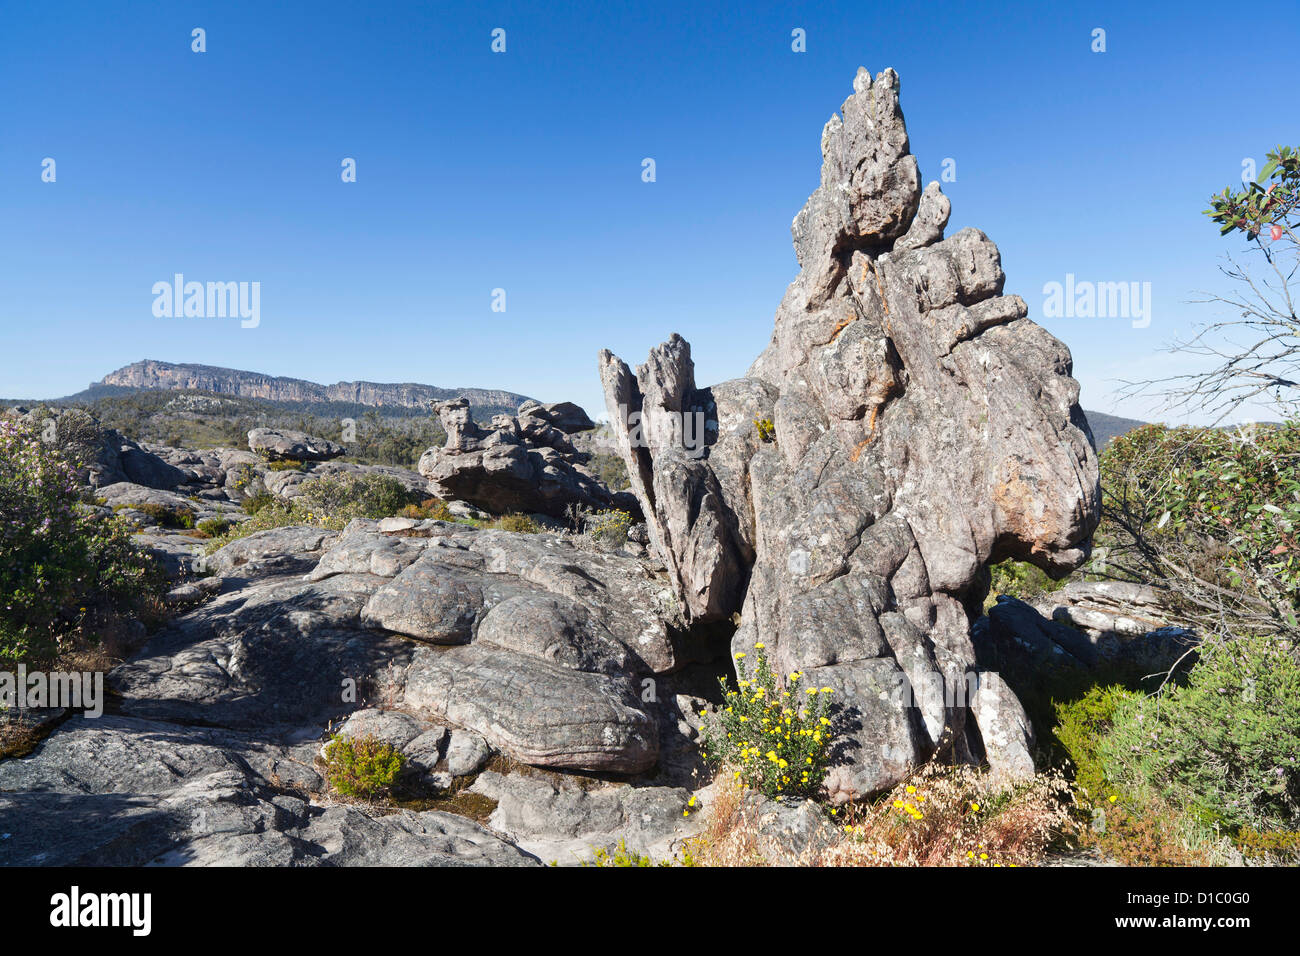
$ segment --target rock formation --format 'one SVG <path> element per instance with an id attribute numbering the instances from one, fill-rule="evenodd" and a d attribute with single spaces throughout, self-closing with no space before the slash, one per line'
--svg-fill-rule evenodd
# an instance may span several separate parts
<path id="1" fill-rule="evenodd" d="M 958 759 L 983 759 L 1008 772 L 1023 772 L 1029 743 L 1020 704 L 994 674 L 981 682 L 969 631 L 988 587 L 987 564 L 1014 556 L 1059 576 L 1082 562 L 1099 516 L 1098 465 L 1066 347 L 1029 319 L 1023 299 L 1006 294 L 998 249 L 983 233 L 970 228 L 944 239 L 950 206 L 936 182 L 922 190 L 899 104 L 898 76 L 858 71 L 852 94 L 823 129 L 821 183 L 794 220 L 791 233 L 801 270 L 780 304 L 771 341 L 744 378 L 708 388 L 697 387 L 688 343 L 674 334 L 635 373 L 606 350 L 599 360 L 610 415 L 653 541 L 687 615 L 696 622 L 740 616 L 732 651 L 752 654 L 760 641 L 781 673 L 803 672 L 805 684 L 833 687 L 848 744 L 826 785 L 839 802 L 880 791 L 941 747 Z M 705 436 L 702 449 L 687 440 L 692 431 Z"/>
<path id="2" fill-rule="evenodd" d="M 469 403 L 463 398 L 435 404 L 447 437 L 444 447 L 429 449 L 418 462 L 419 473 L 429 479 L 431 491 L 439 497 L 467 502 L 492 512 L 538 513 L 561 519 L 571 505 L 594 509 L 618 508 L 639 515 L 637 500 L 629 493 L 613 494 L 585 466 L 591 455 L 576 449 L 569 434 L 595 428 L 583 409 L 571 403 L 544 405 L 531 400 L 523 403 L 515 416 L 497 415 L 488 429 L 480 426 L 471 419 Z"/>
<path id="3" fill-rule="evenodd" d="M 342 456 L 346 451 L 345 447 L 330 440 L 314 437 L 300 431 L 259 427 L 248 432 L 248 442 L 250 450 L 261 455 L 268 460 L 326 461 Z"/>

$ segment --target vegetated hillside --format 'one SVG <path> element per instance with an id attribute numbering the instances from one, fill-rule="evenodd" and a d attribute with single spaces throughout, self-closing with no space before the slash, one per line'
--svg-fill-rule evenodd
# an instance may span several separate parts
<path id="1" fill-rule="evenodd" d="M 350 402 L 294 402 L 253 399 L 200 391 L 172 391 L 105 386 L 96 386 L 80 394 L 46 403 L 24 404 L 83 408 L 105 425 L 138 442 L 196 449 L 222 447 L 247 448 L 247 432 L 258 427 L 293 429 L 346 444 L 350 453 L 343 459 L 362 464 L 380 464 L 413 467 L 425 449 L 444 443 L 446 435 L 437 419 L 425 409 L 398 407 L 379 408 Z M 487 413 L 475 408 L 476 418 L 487 418 Z"/>
<path id="2" fill-rule="evenodd" d="M 1141 421 L 1098 412 L 1085 410 L 1084 413 L 1089 423 L 1098 450 L 1104 449 L 1110 440 L 1148 423 Z"/>

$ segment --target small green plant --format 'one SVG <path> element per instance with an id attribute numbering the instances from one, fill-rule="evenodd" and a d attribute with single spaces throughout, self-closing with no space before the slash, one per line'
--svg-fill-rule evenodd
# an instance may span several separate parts
<path id="1" fill-rule="evenodd" d="M 773 421 L 770 417 L 761 419 L 754 419 L 754 425 L 761 441 L 765 443 L 775 442 L 776 438 L 776 429 Z"/>
<path id="2" fill-rule="evenodd" d="M 827 769 L 833 735 L 832 722 L 828 716 L 830 688 L 800 687 L 801 673 L 792 672 L 781 689 L 766 657 L 763 643 L 755 644 L 755 660 L 752 676 L 745 665 L 743 652 L 736 655 L 737 689 L 729 689 L 725 678 L 718 678 L 725 695 L 723 706 L 705 724 L 705 758 L 715 765 L 731 769 L 734 778 L 772 798 L 780 796 L 817 796 Z"/>
<path id="3" fill-rule="evenodd" d="M 991 584 L 988 604 L 992 604 L 997 594 L 1006 594 L 1028 602 L 1059 587 L 1047 574 L 1034 565 L 1012 559 L 1008 559 L 991 566 Z"/>
<path id="4" fill-rule="evenodd" d="M 489 523 L 486 527 L 515 533 L 536 534 L 541 530 L 534 520 L 527 515 L 519 514 L 504 515 Z"/>
<path id="5" fill-rule="evenodd" d="M 403 768 L 404 757 L 389 744 L 369 735 L 356 738 L 347 738 L 335 735 L 325 748 L 326 775 L 332 787 L 342 795 L 368 799 L 388 793 Z"/>
<path id="6" fill-rule="evenodd" d="M 219 517 L 201 520 L 193 527 L 197 535 L 204 538 L 214 538 L 222 536 L 229 531 L 231 524 L 227 519 Z"/>
<path id="7" fill-rule="evenodd" d="M 1117 711 L 1124 702 L 1144 696 L 1118 685 L 1093 687 L 1079 699 L 1056 704 L 1057 725 L 1054 732 L 1057 741 L 1073 766 L 1075 788 L 1084 801 L 1093 805 L 1104 804 L 1114 788 L 1108 787 L 1100 750 L 1101 743 L 1110 730 Z"/>
<path id="8" fill-rule="evenodd" d="M 264 508 L 274 503 L 277 498 L 268 492 L 260 492 L 244 499 L 241 505 L 244 511 L 250 515 L 255 515 Z"/>
<path id="9" fill-rule="evenodd" d="M 650 856 L 628 849 L 624 838 L 620 838 L 617 845 L 612 851 L 604 847 L 598 847 L 593 850 L 593 860 L 582 865 L 591 867 L 646 868 L 657 866 L 672 866 L 671 861 L 662 861 L 656 864 Z"/>
<path id="10" fill-rule="evenodd" d="M 187 508 L 146 502 L 119 506 L 115 510 L 120 511 L 130 509 L 150 517 L 159 525 L 166 528 L 183 529 L 191 529 L 195 527 L 195 514 Z"/>
<path id="11" fill-rule="evenodd" d="M 276 472 L 293 471 L 306 471 L 306 466 L 302 461 L 293 459 L 283 459 L 270 461 L 266 464 L 267 470 Z"/>

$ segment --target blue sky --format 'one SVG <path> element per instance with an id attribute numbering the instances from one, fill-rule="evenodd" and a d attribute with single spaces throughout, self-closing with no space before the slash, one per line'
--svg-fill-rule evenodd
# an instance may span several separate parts
<path id="1" fill-rule="evenodd" d="M 1010 291 L 1073 350 L 1085 408 L 1143 416 L 1149 409 L 1113 401 L 1114 378 L 1146 377 L 1174 366 L 1156 350 L 1215 312 L 1190 302 L 1198 289 L 1224 289 L 1216 266 L 1237 247 L 1199 214 L 1209 193 L 1240 178 L 1243 159 L 1300 139 L 1300 118 L 1278 81 L 1300 36 L 1294 16 L 1275 16 L 1262 54 L 1227 60 L 1227 36 L 1244 22 L 1240 5 L 1188 3 L 999 4 L 685 4 L 249 3 L 223 3 L 11 4 L 0 29 L 0 395 L 45 398 L 69 393 L 140 358 L 223 365 L 332 383 L 342 378 L 504 388 L 602 410 L 594 354 L 603 346 L 634 362 L 674 330 L 691 340 L 701 385 L 742 374 L 768 340 L 777 303 L 797 270 L 788 225 L 818 181 L 820 128 L 849 92 L 856 67 L 898 69 L 912 144 L 927 182 L 955 160 L 950 231 L 973 224 L 999 244 Z M 1043 286 L 1070 273 L 1083 280 L 1151 282 L 1152 324 L 1140 330 L 1127 319 L 1042 319 Z M 155 318 L 151 286 L 179 271 L 192 280 L 261 282 L 261 325 L 244 330 L 236 319 Z M 340 182 L 342 158 L 356 158 L 357 183 Z M 506 29 L 507 53 L 490 51 L 493 28 Z M 191 52 L 192 28 L 206 30 L 207 53 Z M 806 30 L 807 53 L 791 52 L 793 28 Z M 56 159 L 57 182 L 41 182 L 43 158 Z M 642 182 L 642 158 L 655 158 L 657 182 Z M 1096 27 L 1106 29 L 1106 53 L 1090 51 Z M 495 288 L 506 289 L 506 312 L 491 311 Z"/>

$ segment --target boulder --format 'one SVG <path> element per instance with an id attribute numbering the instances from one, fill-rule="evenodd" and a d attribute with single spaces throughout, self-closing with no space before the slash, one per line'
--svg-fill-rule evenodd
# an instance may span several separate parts
<path id="1" fill-rule="evenodd" d="M 249 449 L 268 460 L 326 461 L 342 456 L 347 451 L 342 445 L 298 431 L 263 427 L 251 430 L 248 434 Z"/>
<path id="2" fill-rule="evenodd" d="M 783 676 L 797 670 L 833 689 L 846 745 L 826 784 L 835 802 L 863 797 L 892 785 L 942 746 L 964 761 L 989 757 L 978 721 L 982 711 L 1004 752 L 1025 749 L 1008 701 L 976 711 L 949 692 L 916 696 L 907 687 L 963 688 L 977 666 L 969 632 L 987 589 L 986 565 L 1013 556 L 1060 576 L 1083 562 L 1101 510 L 1097 460 L 1066 347 L 1029 319 L 1023 299 L 1005 294 L 998 248 L 976 228 L 943 237 L 950 206 L 935 182 L 923 191 L 901 111 L 897 74 L 858 72 L 852 94 L 822 130 L 822 182 L 792 224 L 800 270 L 777 311 L 772 339 L 744 378 L 705 389 L 696 384 L 689 343 L 674 334 L 635 371 L 607 351 L 598 357 L 608 410 L 650 538 L 690 621 L 739 620 L 732 651 L 751 653 L 762 642 Z"/>

